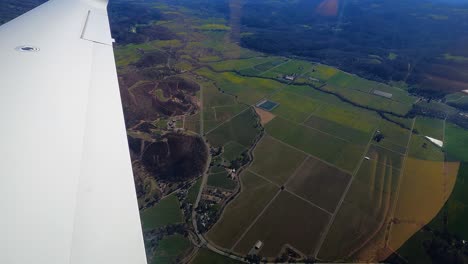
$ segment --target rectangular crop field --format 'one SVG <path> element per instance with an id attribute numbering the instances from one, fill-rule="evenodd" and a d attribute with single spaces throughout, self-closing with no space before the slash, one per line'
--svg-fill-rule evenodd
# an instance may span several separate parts
<path id="1" fill-rule="evenodd" d="M 224 189 L 231 190 L 235 189 L 236 185 L 237 185 L 236 181 L 232 180 L 229 176 L 227 172 L 219 172 L 221 173 L 209 174 L 207 184 L 210 186 L 216 187 Z"/>
<path id="2" fill-rule="evenodd" d="M 311 127 L 319 130 L 336 136 L 337 137 L 342 138 L 351 142 L 359 144 L 367 144 L 372 134 L 372 133 L 356 129 L 346 126 L 340 124 L 317 116 L 312 115 L 306 120 L 304 124 Z"/>
<path id="3" fill-rule="evenodd" d="M 246 255 L 258 240 L 262 241 L 264 244 L 259 253 L 261 256 L 274 258 L 279 255 L 284 243 L 288 243 L 305 254 L 310 255 L 315 248 L 322 233 L 329 220 L 330 215 L 308 203 L 287 192 L 281 192 L 264 213 L 246 234 L 233 251 L 235 251 Z"/>
<path id="4" fill-rule="evenodd" d="M 287 119 L 293 121 L 300 123 L 306 120 L 308 116 L 318 108 L 321 104 L 321 102 L 313 99 L 293 92 L 288 89 L 284 89 L 279 92 L 272 95 L 269 99 L 270 99 L 280 104 L 271 112 Z"/>
<path id="5" fill-rule="evenodd" d="M 434 138 L 439 140 L 443 140 L 444 131 L 444 120 L 426 117 L 419 117 L 418 115 L 415 122 L 414 129 L 424 136 L 426 136 Z"/>
<path id="6" fill-rule="evenodd" d="M 284 184 L 294 171 L 302 162 L 306 158 L 305 154 L 278 141 L 269 136 L 264 136 L 255 149 L 253 154 L 254 158 L 253 164 L 248 169 L 280 185 Z"/>
<path id="7" fill-rule="evenodd" d="M 378 162 L 378 163 L 393 167 L 396 169 L 401 169 L 403 164 L 404 157 L 402 154 L 395 152 L 389 150 L 372 144 L 369 148 L 368 152 L 367 152 L 366 156 L 373 160 L 379 161 Z"/>
<path id="8" fill-rule="evenodd" d="M 306 199 L 330 212 L 334 212 L 335 209 L 351 177 L 349 174 L 311 157 L 309 157 L 288 183 L 286 187 L 289 190 Z"/>
<path id="9" fill-rule="evenodd" d="M 374 239 L 381 236 L 385 231 L 390 219 L 391 211 L 395 203 L 396 195 L 395 193 L 396 183 L 399 177 L 395 177 L 394 170 L 390 167 L 379 164 L 375 161 L 366 161 L 361 167 L 342 203 L 331 227 L 319 252 L 318 257 L 324 260 L 345 261 L 353 259 L 352 256 L 362 248 L 368 246 L 377 246 L 372 244 Z"/>
<path id="10" fill-rule="evenodd" d="M 265 126 L 267 133 L 275 138 L 303 151 L 333 164 L 337 163 L 341 158 L 341 151 L 351 144 L 353 144 L 346 141 L 305 126 L 294 123 L 280 117 L 276 117 Z M 352 167 L 353 168 L 360 158 L 359 154 L 355 155 L 351 155 L 349 160 L 342 164 L 344 170 L 348 170 Z M 357 153 L 358 149 L 353 149 L 353 151 Z"/>
<path id="11" fill-rule="evenodd" d="M 251 107 L 240 114 L 236 116 L 229 121 L 219 126 L 212 131 L 208 131 L 207 138 L 210 143 L 214 146 L 218 147 L 222 146 L 231 141 L 235 141 L 244 146 L 250 146 L 253 142 L 259 132 L 259 127 L 257 117 L 254 110 Z"/>
<path id="12" fill-rule="evenodd" d="M 219 220 L 207 234 L 207 238 L 215 243 L 215 244 L 227 249 L 231 248 L 244 231 L 271 200 L 278 191 L 277 187 L 252 173 L 245 171 L 241 174 L 240 178 L 242 185 L 241 193 L 232 201 L 228 204 Z"/>
<path id="13" fill-rule="evenodd" d="M 409 141 L 411 135 L 411 131 L 403 128 L 393 123 L 389 122 L 385 120 L 382 120 L 379 125 L 376 133 L 380 133 L 384 137 L 380 140 L 374 140 L 374 144 L 378 145 L 396 152 L 403 154 L 406 152 L 406 148 Z"/>

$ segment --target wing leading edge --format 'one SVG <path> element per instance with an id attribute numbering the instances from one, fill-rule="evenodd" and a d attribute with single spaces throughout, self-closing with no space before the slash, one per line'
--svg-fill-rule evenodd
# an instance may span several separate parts
<path id="1" fill-rule="evenodd" d="M 107 0 L 52 0 L 0 27 L 0 119 L 2 123 L 0 142 L 0 234 L 0 263 L 146 263 L 144 247 L 131 165 L 129 155 L 106 8 Z"/>

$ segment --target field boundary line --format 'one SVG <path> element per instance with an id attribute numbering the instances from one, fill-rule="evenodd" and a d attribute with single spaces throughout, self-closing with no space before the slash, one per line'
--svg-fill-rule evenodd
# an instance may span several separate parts
<path id="1" fill-rule="evenodd" d="M 229 250 L 234 251 L 234 249 L 238 244 L 244 237 L 247 233 L 264 213 L 269 207 L 281 192 L 281 190 L 278 190 L 276 194 L 262 210 L 259 214 L 252 222 L 244 231 L 237 241 L 234 244 L 231 248 L 231 249 Z"/>
<path id="2" fill-rule="evenodd" d="M 326 103 L 320 103 L 315 110 L 314 110 L 308 115 L 306 119 L 301 122 L 301 124 L 305 125 L 305 122 L 311 118 L 314 114 L 316 112 Z"/>
<path id="3" fill-rule="evenodd" d="M 257 176 L 270 183 L 276 186 L 277 187 L 281 187 L 280 185 L 263 176 L 255 172 L 250 169 L 246 169 L 246 171 L 248 171 Z"/>
<path id="4" fill-rule="evenodd" d="M 291 59 L 287 58 L 287 60 L 281 63 L 280 64 L 266 70 L 258 74 L 258 76 L 261 76 L 266 73 L 272 70 L 281 66 L 282 65 L 291 61 Z M 260 64 L 256 65 L 251 67 L 252 68 L 256 66 L 260 65 L 262 64 Z"/>
<path id="5" fill-rule="evenodd" d="M 310 157 L 320 161 L 328 165 L 333 167 L 338 170 L 347 174 L 351 174 L 352 172 L 346 170 L 338 167 L 335 165 L 329 162 L 315 156 L 300 149 L 280 140 L 269 134 L 265 131 L 265 134 L 269 136 L 276 141 L 277 141 L 283 144 L 300 152 Z"/>
<path id="6" fill-rule="evenodd" d="M 300 123 L 292 121 L 289 120 L 285 118 L 278 115 L 277 116 L 277 117 L 283 119 L 287 121 L 298 125 L 299 126 L 309 129 L 314 130 L 318 132 L 332 137 L 346 142 L 349 143 L 356 144 L 348 140 L 337 136 L 329 133 L 310 126 L 303 124 L 305 123 Z"/>
<path id="7" fill-rule="evenodd" d="M 314 251 L 314 257 L 317 259 L 318 254 L 329 232 L 337 214 L 338 213 L 351 186 L 358 171 L 362 164 L 364 158 L 367 153 L 373 139 L 374 134 L 377 129 L 374 129 L 374 131 L 371 136 L 367 144 L 364 152 L 361 157 L 361 158 L 352 175 L 350 180 L 349 180 L 348 184 L 343 192 L 340 200 L 336 207 L 334 212 L 331 216 L 331 217 L 320 238 L 319 242 L 316 247 Z"/>
<path id="8" fill-rule="evenodd" d="M 285 188 L 285 191 L 291 194 L 299 199 L 300 199 L 305 202 L 312 206 L 317 208 L 326 213 L 330 215 L 330 216 L 333 215 L 332 213 L 325 209 L 310 201 L 295 193 Z"/>
<path id="9" fill-rule="evenodd" d="M 226 123 L 227 123 L 233 119 L 234 118 L 241 114 L 249 109 L 250 109 L 251 106 L 250 106 L 245 109 L 241 111 L 235 115 L 221 123 L 215 127 L 211 129 L 207 132 L 206 131 L 206 135 L 207 135 L 213 131 Z"/>
<path id="10" fill-rule="evenodd" d="M 409 146 L 413 135 L 412 134 L 416 120 L 416 116 L 415 118 L 414 116 L 412 126 L 410 131 L 411 131 L 409 139 L 408 139 L 406 151 L 404 155 L 404 160 L 401 171 L 400 170 L 400 175 L 397 188 L 395 192 L 395 199 L 393 207 L 391 209 L 389 226 L 386 232 L 384 239 L 385 239 L 384 243 L 387 248 L 389 241 L 391 232 L 393 225 L 393 220 L 398 203 L 400 191 L 404 176 L 406 167 L 406 163 L 408 156 L 409 150 Z"/>
<path id="11" fill-rule="evenodd" d="M 261 178 L 273 184 L 277 187 L 281 187 L 284 186 L 284 191 L 285 191 L 304 201 L 317 208 L 331 215 L 332 215 L 332 213 L 303 197 L 290 190 L 286 187 L 286 185 L 289 180 L 289 179 L 293 178 L 300 168 L 302 168 L 305 163 L 305 162 L 311 157 L 307 156 L 306 157 L 290 176 L 286 182 L 282 185 L 273 182 L 267 178 L 249 169 L 246 170 Z"/>
<path id="12" fill-rule="evenodd" d="M 283 185 L 284 186 L 286 187 L 289 182 L 295 177 L 298 172 L 310 158 L 310 157 L 308 154 L 299 165 L 288 178 Z"/>

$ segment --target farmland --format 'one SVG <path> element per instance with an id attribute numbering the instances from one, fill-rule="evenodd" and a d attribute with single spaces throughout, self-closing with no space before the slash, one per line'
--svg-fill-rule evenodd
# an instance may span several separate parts
<path id="1" fill-rule="evenodd" d="M 254 154 L 255 159 L 253 163 L 249 168 L 249 170 L 269 179 L 279 185 L 284 184 L 288 178 L 306 157 L 304 154 L 268 136 L 264 136 L 255 149 Z"/>
<path id="2" fill-rule="evenodd" d="M 135 161 L 140 155 L 139 150 L 145 150 L 159 140 L 163 150 L 166 134 L 197 136 L 208 151 L 204 169 L 185 181 L 172 181 L 158 178 L 143 168 L 135 172 L 144 179 L 138 187 L 143 232 L 160 240 L 151 242 L 151 259 L 160 262 L 188 261 L 192 263 L 237 263 L 230 254 L 269 262 L 341 261 L 377 262 L 383 260 L 438 214 L 437 225 L 442 225 L 443 214 L 440 210 L 448 198 L 444 213 L 449 212 L 448 229 L 465 236 L 466 202 L 464 196 L 466 168 L 463 164 L 457 178 L 459 161 L 468 161 L 467 131 L 449 116 L 463 117 L 454 106 L 458 103 L 463 104 L 465 96 L 458 94 L 434 100 L 408 93 L 410 89 L 404 82 L 381 82 L 366 79 L 341 69 L 299 57 L 267 54 L 242 47 L 245 30 L 237 3 L 230 3 L 231 14 L 222 14 L 221 2 L 189 5 L 184 1 L 163 1 L 154 6 L 146 6 L 145 10 L 157 9 L 160 13 L 145 24 L 133 25 L 131 34 L 118 35 L 125 40 L 115 50 L 122 96 L 133 147 L 131 156 Z M 379 65 L 387 58 L 366 53 L 367 60 Z M 445 144 L 442 148 L 430 142 L 425 136 L 441 140 Z M 158 163 L 164 155 L 156 152 L 148 162 Z M 175 226 L 181 229 L 174 234 L 154 234 L 150 232 L 169 232 Z M 195 159 L 197 152 L 181 157 L 182 161 Z M 251 250 L 257 240 L 262 242 L 261 249 Z M 391 58 L 396 61 L 406 55 L 394 53 Z M 223 256 L 212 251 L 213 246 L 227 254 Z M 141 36 L 140 29 L 147 30 L 149 36 Z M 188 255 L 188 248 L 196 249 Z M 181 148 L 192 147 L 181 143 Z M 208 245 L 199 247 L 205 240 Z"/>
<path id="3" fill-rule="evenodd" d="M 179 208 L 179 203 L 177 199 L 173 194 L 161 200 L 158 204 L 151 208 L 146 209 L 141 212 L 141 217 L 142 225 L 144 230 L 155 229 L 166 225 L 178 223 L 182 223 L 182 214 Z"/>
<path id="4" fill-rule="evenodd" d="M 265 206 L 274 196 L 279 188 L 252 173 L 248 172 L 244 172 L 240 177 L 242 184 L 242 190 L 239 196 L 227 206 L 221 218 L 215 226 L 211 229 L 206 237 L 220 246 L 228 249 L 232 247 L 242 233 Z"/>
<path id="5" fill-rule="evenodd" d="M 163 238 L 160 242 L 155 251 L 155 254 L 153 258 L 152 264 L 168 263 L 166 264 L 173 263 L 179 261 L 180 257 L 184 255 L 184 253 L 190 249 L 191 245 L 190 241 L 186 238 L 180 235 L 174 235 Z"/>
<path id="6" fill-rule="evenodd" d="M 274 257 L 280 252 L 283 245 L 287 243 L 301 252 L 308 254 L 313 251 L 328 220 L 329 216 L 328 214 L 300 199 L 286 192 L 282 192 L 273 202 L 237 245 L 234 250 L 243 254 L 247 254 L 257 240 L 263 241 L 264 245 L 259 253 L 263 256 Z M 314 218 L 314 222 L 309 220 Z"/>
<path id="7" fill-rule="evenodd" d="M 295 193 L 305 198 L 315 204 L 331 212 L 333 212 L 337 205 L 350 179 L 350 175 L 333 167 L 319 161 L 313 158 L 309 158 L 301 167 L 289 182 L 286 187 Z"/>

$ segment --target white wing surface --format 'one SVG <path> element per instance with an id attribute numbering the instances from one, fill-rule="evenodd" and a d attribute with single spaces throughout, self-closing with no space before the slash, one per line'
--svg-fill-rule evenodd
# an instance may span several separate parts
<path id="1" fill-rule="evenodd" d="M 146 263 L 144 247 L 124 123 L 106 7 L 108 0 L 52 0 L 0 27 L 0 239 L 0 263 L 81 263 L 91 264 L 118 263 L 133 264 Z"/>

